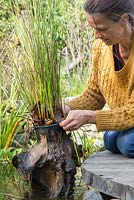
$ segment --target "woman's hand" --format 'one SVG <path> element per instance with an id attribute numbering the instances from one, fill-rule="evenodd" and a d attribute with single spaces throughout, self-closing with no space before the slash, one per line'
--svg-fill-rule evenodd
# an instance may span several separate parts
<path id="1" fill-rule="evenodd" d="M 75 130 L 81 127 L 82 125 L 90 123 L 93 124 L 97 123 L 96 122 L 96 111 L 86 110 L 72 110 L 70 111 L 69 112 L 67 118 L 60 123 L 60 126 L 63 127 L 64 130 L 68 131 Z"/>

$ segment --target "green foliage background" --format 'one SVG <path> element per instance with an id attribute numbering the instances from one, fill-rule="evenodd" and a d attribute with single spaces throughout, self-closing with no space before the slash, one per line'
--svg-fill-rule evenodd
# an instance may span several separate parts
<path id="1" fill-rule="evenodd" d="M 10 34 L 11 31 L 13 26 L 13 22 L 11 14 L 11 6 L 9 0 L 0 0 L 0 41 L 1 41 Z"/>

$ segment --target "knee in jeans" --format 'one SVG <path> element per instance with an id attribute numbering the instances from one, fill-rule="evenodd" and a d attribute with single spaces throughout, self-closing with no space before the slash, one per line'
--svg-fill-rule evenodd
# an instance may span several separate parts
<path id="1" fill-rule="evenodd" d="M 134 158 L 134 147 L 130 148 L 132 147 L 126 144 L 125 146 L 125 144 L 122 146 L 118 144 L 118 140 L 117 142 L 117 146 L 121 153 L 127 157 L 130 158 Z"/>
<path id="2" fill-rule="evenodd" d="M 118 147 L 121 153 L 127 157 L 130 158 L 134 158 L 134 149 L 128 148 L 126 147 L 122 148 Z"/>
<path id="3" fill-rule="evenodd" d="M 122 142 L 122 140 L 121 142 L 119 137 L 117 140 L 117 146 L 121 153 L 127 157 L 130 158 L 134 158 L 134 144 L 128 143 L 130 142 L 126 140 Z"/>
<path id="4" fill-rule="evenodd" d="M 107 149 L 112 152 L 115 153 L 120 153 L 119 149 L 117 148 L 116 141 L 118 136 L 120 132 L 116 131 L 107 131 L 106 133 L 105 131 L 104 138 L 104 142 L 106 149 Z"/>

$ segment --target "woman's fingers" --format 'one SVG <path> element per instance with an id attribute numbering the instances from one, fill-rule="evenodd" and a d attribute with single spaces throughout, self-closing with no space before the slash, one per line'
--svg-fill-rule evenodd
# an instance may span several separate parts
<path id="1" fill-rule="evenodd" d="M 71 123 L 71 119 L 67 117 L 67 118 L 60 123 L 60 127 L 61 126 L 64 128 L 72 125 L 70 125 Z"/>
<path id="2" fill-rule="evenodd" d="M 65 123 L 63 122 L 67 120 L 65 120 L 59 124 L 61 125 L 59 126 L 62 126 L 64 130 L 68 131 L 73 130 L 75 130 L 79 128 L 78 125 L 79 124 L 75 121 L 74 120 L 69 122 L 70 123 L 66 122 Z"/>
<path id="3" fill-rule="evenodd" d="M 81 126 L 88 123 L 94 123 L 95 125 L 96 121 L 96 111 L 84 110 L 73 110 L 69 111 L 67 118 L 60 123 L 60 126 L 63 127 L 64 130 L 75 130 L 79 128 Z"/>
<path id="4" fill-rule="evenodd" d="M 75 130 L 79 128 L 79 120 L 76 118 L 79 117 L 75 115 L 75 111 L 70 111 L 66 119 L 61 122 L 60 125 L 61 126 L 62 126 L 64 130 Z"/>

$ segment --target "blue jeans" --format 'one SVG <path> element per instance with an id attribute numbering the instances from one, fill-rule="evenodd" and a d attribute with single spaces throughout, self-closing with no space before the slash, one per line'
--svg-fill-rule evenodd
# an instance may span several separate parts
<path id="1" fill-rule="evenodd" d="M 122 131 L 109 131 L 105 132 L 104 137 L 104 142 L 106 149 L 107 149 L 112 152 L 115 153 L 120 153 L 126 156 L 127 157 L 134 158 L 134 128 L 132 128 Z"/>

